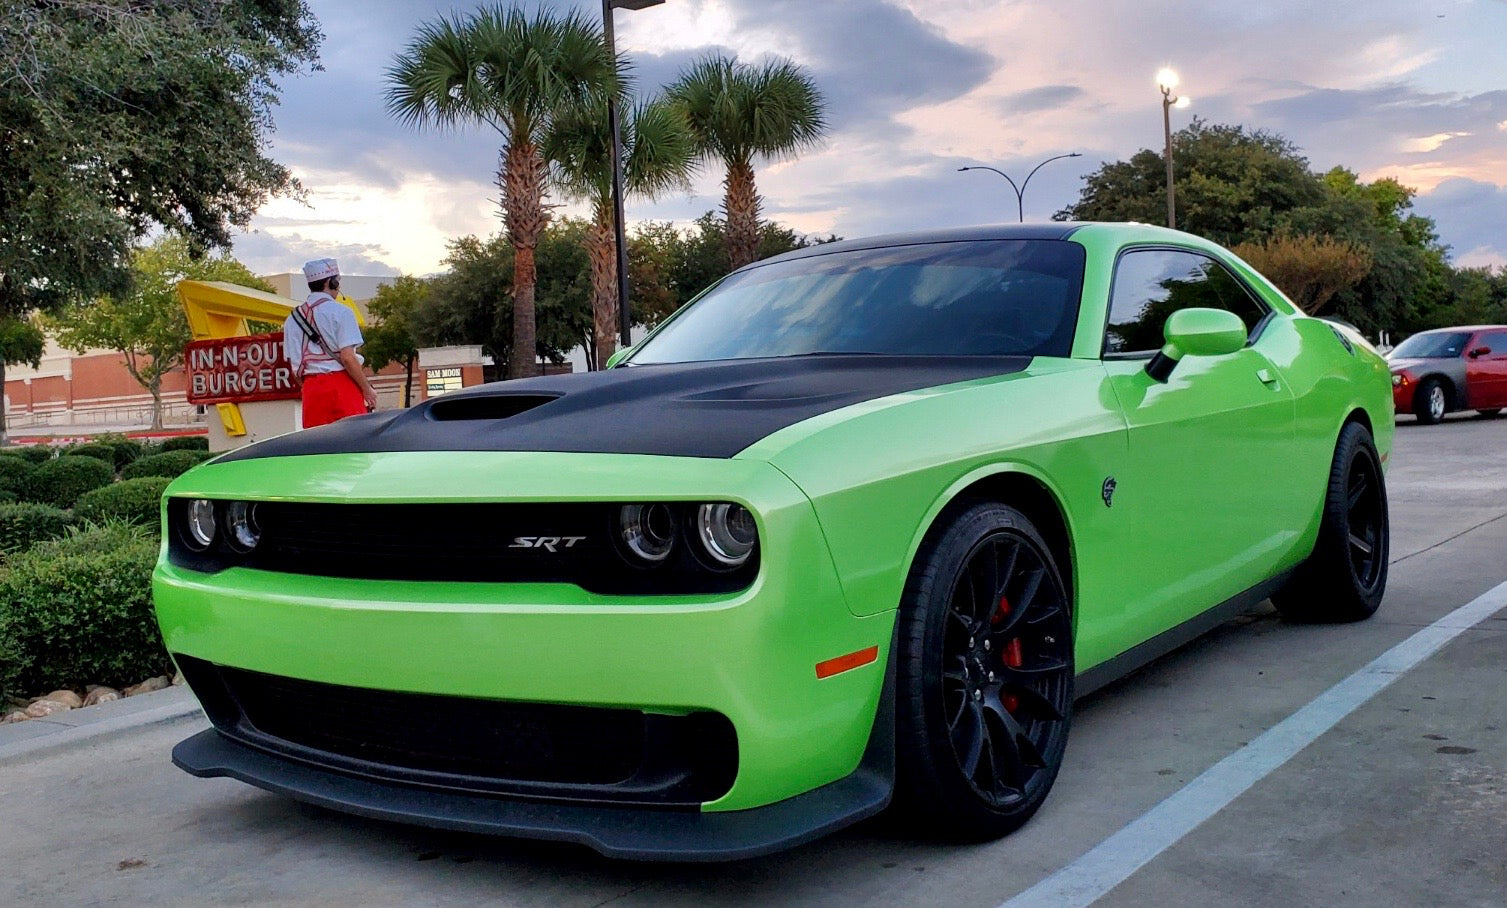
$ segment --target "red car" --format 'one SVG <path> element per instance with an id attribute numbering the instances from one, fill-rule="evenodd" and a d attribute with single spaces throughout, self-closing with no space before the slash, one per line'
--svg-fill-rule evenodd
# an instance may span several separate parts
<path id="1" fill-rule="evenodd" d="M 1438 423 L 1447 412 L 1472 409 L 1492 417 L 1507 406 L 1507 325 L 1444 327 L 1412 335 L 1388 354 L 1392 377 L 1395 409 L 1398 413 L 1413 412 L 1421 423 Z"/>

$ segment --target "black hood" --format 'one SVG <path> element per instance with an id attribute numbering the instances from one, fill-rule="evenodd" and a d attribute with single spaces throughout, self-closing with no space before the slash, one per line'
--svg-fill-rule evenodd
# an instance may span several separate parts
<path id="1" fill-rule="evenodd" d="M 542 451 L 643 454 L 728 458 L 784 427 L 848 405 L 907 391 L 1025 370 L 1031 357 L 955 357 L 859 355 L 815 355 L 799 357 L 638 366 L 493 383 L 429 400 L 409 409 L 346 419 L 331 425 L 275 438 L 224 455 L 220 461 L 309 454 L 426 451 Z"/>

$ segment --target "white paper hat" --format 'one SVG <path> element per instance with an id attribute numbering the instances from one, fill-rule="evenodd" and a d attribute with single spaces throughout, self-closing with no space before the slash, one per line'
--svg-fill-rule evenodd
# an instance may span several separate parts
<path id="1" fill-rule="evenodd" d="M 325 258 L 306 262 L 303 267 L 303 271 L 306 281 L 311 283 L 340 275 L 337 262 L 334 258 Z"/>

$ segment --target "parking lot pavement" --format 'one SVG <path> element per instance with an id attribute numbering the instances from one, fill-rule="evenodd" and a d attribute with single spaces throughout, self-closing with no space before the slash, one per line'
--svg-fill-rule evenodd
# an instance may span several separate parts
<path id="1" fill-rule="evenodd" d="M 779 904 L 996 906 L 1050 876 L 1393 646 L 1507 578 L 1507 420 L 1452 419 L 1439 427 L 1400 424 L 1389 476 L 1394 537 L 1389 595 L 1376 619 L 1353 626 L 1284 625 L 1267 609 L 1233 622 L 1080 703 L 1063 773 L 1041 813 L 1015 835 L 988 845 L 946 846 L 914 842 L 878 821 L 785 854 L 726 866 L 633 865 L 608 861 L 576 847 L 481 838 L 371 822 L 298 805 L 229 780 L 193 780 L 167 763 L 171 744 L 204 726 L 198 718 L 88 740 L 68 748 L 0 763 L 0 904 L 160 904 L 571 905 Z M 1456 638 L 1107 893 L 1099 904 L 1364 905 L 1502 905 L 1507 886 L 1507 631 L 1507 613 L 1499 613 Z"/>

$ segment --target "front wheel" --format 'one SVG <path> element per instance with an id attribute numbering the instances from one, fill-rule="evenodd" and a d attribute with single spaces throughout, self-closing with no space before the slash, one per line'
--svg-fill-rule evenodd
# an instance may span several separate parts
<path id="1" fill-rule="evenodd" d="M 910 574 L 901 608 L 897 670 L 897 809 L 934 836 L 954 840 L 983 840 L 1005 835 L 1026 822 L 1046 798 L 1061 765 L 1070 723 L 1074 675 L 1070 607 L 1060 572 L 1043 538 L 1024 514 L 1005 505 L 982 501 L 959 512 L 924 545 Z"/>
<path id="2" fill-rule="evenodd" d="M 1314 551 L 1287 586 L 1271 599 L 1285 619 L 1308 622 L 1347 622 L 1367 619 L 1377 610 L 1386 588 L 1389 548 L 1389 521 L 1387 496 L 1379 457 L 1369 432 L 1361 423 L 1348 423 L 1341 432 L 1332 463 L 1319 534 Z"/>
<path id="3" fill-rule="evenodd" d="M 1447 412 L 1447 393 L 1443 382 L 1437 378 L 1427 378 L 1415 390 L 1414 411 L 1419 422 L 1425 424 L 1438 424 Z"/>

